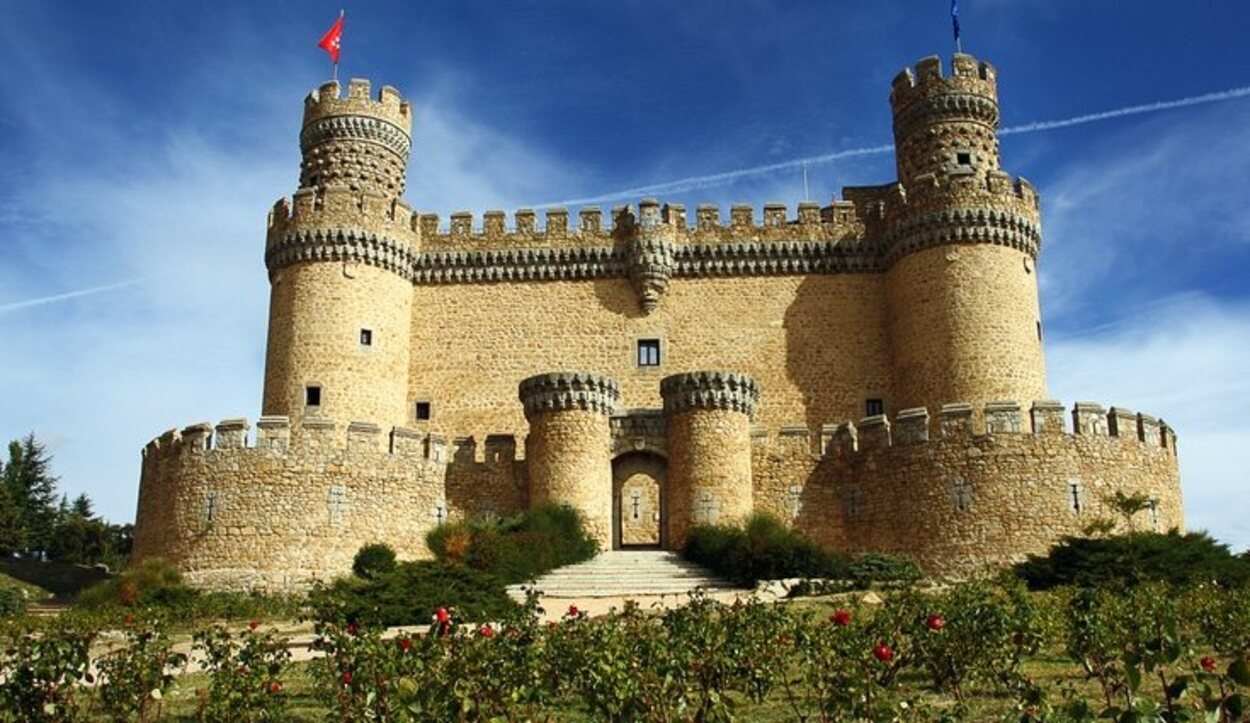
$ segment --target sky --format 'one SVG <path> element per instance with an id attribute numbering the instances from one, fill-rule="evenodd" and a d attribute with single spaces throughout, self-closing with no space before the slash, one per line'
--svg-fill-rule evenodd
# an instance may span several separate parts
<path id="1" fill-rule="evenodd" d="M 266 212 L 297 187 L 302 97 L 330 76 L 330 63 L 315 43 L 343 5 L 322 0 L 110 3 L 0 0 L 5 26 L 5 71 L 0 80 L 0 441 L 34 433 L 51 451 L 63 491 L 90 494 L 102 514 L 115 521 L 133 520 L 142 445 L 167 428 L 259 413 L 268 287 L 262 258 Z M 406 200 L 421 211 L 508 209 L 593 198 L 606 207 L 651 195 L 692 205 L 804 201 L 804 158 L 810 198 L 828 202 L 844 187 L 894 180 L 888 95 L 892 76 L 921 57 L 953 51 L 947 0 L 519 2 L 348 2 L 341 73 L 395 86 L 415 104 L 414 143 Z M 1250 5 L 1232 0 L 1181 4 L 1152 0 L 961 0 L 963 48 L 998 67 L 1003 124 L 1002 167 L 1033 182 L 1042 194 L 1044 243 L 1039 267 L 1050 393 L 1061 401 L 1092 400 L 1159 415 L 1178 431 L 1187 524 L 1241 550 L 1250 545 L 1250 279 L 1250 64 L 1243 50 Z"/>

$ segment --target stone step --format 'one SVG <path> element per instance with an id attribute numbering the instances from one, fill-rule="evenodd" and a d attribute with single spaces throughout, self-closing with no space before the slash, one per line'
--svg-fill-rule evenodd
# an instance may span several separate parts
<path id="1" fill-rule="evenodd" d="M 623 597 L 633 595 L 679 595 L 691 592 L 698 588 L 715 591 L 735 589 L 733 585 L 715 576 L 705 569 L 683 560 L 673 552 L 648 550 L 644 551 L 613 551 L 602 553 L 591 560 L 551 571 L 536 581 L 534 585 L 545 597 L 564 598 Z M 509 588 L 509 593 L 519 600 L 525 595 L 520 585 Z"/>

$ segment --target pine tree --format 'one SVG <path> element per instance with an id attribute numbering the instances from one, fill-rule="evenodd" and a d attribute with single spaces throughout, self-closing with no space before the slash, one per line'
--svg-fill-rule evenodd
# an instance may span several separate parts
<path id="1" fill-rule="evenodd" d="M 3 482 L 11 500 L 19 511 L 24 540 L 24 551 L 31 555 L 39 555 L 48 549 L 57 519 L 56 490 L 57 479 L 50 472 L 50 459 L 43 445 L 37 442 L 32 432 L 23 439 L 9 443 L 9 459 L 3 470 Z"/>
<path id="2" fill-rule="evenodd" d="M 24 536 L 20 509 L 13 501 L 10 496 L 6 485 L 0 484 L 0 555 L 7 557 L 16 552 L 24 551 Z M 2 465 L 0 465 L 0 479 L 3 479 Z"/>
<path id="3" fill-rule="evenodd" d="M 78 518 L 90 520 L 95 518 L 92 502 L 86 493 L 80 493 L 73 501 L 70 506 L 70 514 Z"/>

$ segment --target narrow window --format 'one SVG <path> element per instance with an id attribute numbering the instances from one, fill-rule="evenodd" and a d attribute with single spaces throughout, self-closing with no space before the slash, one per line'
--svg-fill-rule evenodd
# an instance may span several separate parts
<path id="1" fill-rule="evenodd" d="M 306 406 L 315 407 L 321 405 L 321 388 L 318 386 L 306 386 Z"/>
<path id="2" fill-rule="evenodd" d="M 1037 338 L 1040 342 L 1042 339 L 1042 326 L 1040 320 L 1036 321 L 1036 330 Z"/>
<path id="3" fill-rule="evenodd" d="M 955 479 L 952 489 L 952 495 L 956 512 L 966 512 L 970 511 L 972 503 L 973 491 L 971 485 L 966 481 L 960 478 Z"/>
<path id="4" fill-rule="evenodd" d="M 372 329 L 361 328 L 359 336 L 359 342 L 361 346 L 367 347 L 372 345 Z"/>
<path id="5" fill-rule="evenodd" d="M 431 416 L 431 404 L 427 401 L 418 401 L 415 405 L 415 418 L 419 421 L 428 421 Z"/>
<path id="6" fill-rule="evenodd" d="M 1149 501 L 1149 509 L 1152 525 L 1156 529 L 1158 529 L 1160 524 L 1160 517 L 1159 502 L 1156 498 Z"/>
<path id="7" fill-rule="evenodd" d="M 638 356 L 638 365 L 645 367 L 652 367 L 660 365 L 660 341 L 657 339 L 642 339 L 637 342 Z"/>
<path id="8" fill-rule="evenodd" d="M 878 398 L 866 399 L 865 411 L 866 409 L 866 416 L 874 416 L 884 414 L 884 404 L 882 399 Z"/>
<path id="9" fill-rule="evenodd" d="M 1081 486 L 1079 482 L 1073 481 L 1069 483 L 1070 507 L 1071 511 L 1076 514 L 1080 514 L 1083 509 L 1083 498 Z"/>

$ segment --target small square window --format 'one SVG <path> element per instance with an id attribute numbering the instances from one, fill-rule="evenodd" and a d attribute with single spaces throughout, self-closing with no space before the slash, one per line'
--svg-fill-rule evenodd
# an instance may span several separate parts
<path id="1" fill-rule="evenodd" d="M 645 367 L 654 367 L 660 365 L 660 341 L 657 339 L 642 339 L 637 342 L 638 358 L 638 366 Z"/>
<path id="2" fill-rule="evenodd" d="M 307 386 L 305 390 L 306 394 L 306 406 L 320 406 L 321 402 L 321 388 L 318 386 Z"/>
<path id="3" fill-rule="evenodd" d="M 972 166 L 972 154 L 969 152 L 958 152 L 956 155 L 956 164 L 962 166 Z"/>
<path id="4" fill-rule="evenodd" d="M 373 337 L 371 329 L 367 329 L 361 328 L 359 336 L 360 346 L 371 346 Z"/>
<path id="5" fill-rule="evenodd" d="M 878 398 L 871 399 L 867 399 L 865 407 L 866 416 L 873 416 L 885 414 L 884 404 L 883 400 Z"/>
<path id="6" fill-rule="evenodd" d="M 427 401 L 419 401 L 415 403 L 415 419 L 419 421 L 428 421 L 431 417 L 431 404 Z"/>

